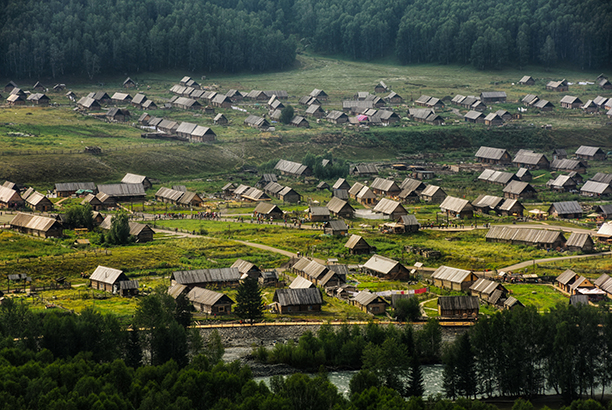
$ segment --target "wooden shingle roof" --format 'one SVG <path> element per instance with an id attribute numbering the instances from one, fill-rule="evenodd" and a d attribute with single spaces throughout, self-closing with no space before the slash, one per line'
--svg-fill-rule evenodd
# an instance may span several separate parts
<path id="1" fill-rule="evenodd" d="M 449 281 L 452 283 L 461 283 L 467 279 L 470 275 L 471 271 L 446 266 L 442 265 L 430 276 L 434 279 L 437 279 L 445 281 Z"/>
<path id="2" fill-rule="evenodd" d="M 320 291 L 316 288 L 299 288 L 297 289 L 277 289 L 274 294 L 273 301 L 278 303 L 282 306 L 314 305 L 321 305 L 323 301 Z"/>
<path id="3" fill-rule="evenodd" d="M 187 285 L 197 283 L 235 282 L 239 281 L 241 275 L 237 268 L 218 268 L 216 269 L 204 269 L 184 271 L 176 271 L 172 273 L 174 280 L 178 283 Z"/>
<path id="4" fill-rule="evenodd" d="M 110 284 L 114 284 L 121 275 L 123 271 L 116 269 L 103 266 L 98 266 L 95 270 L 90 276 L 90 280 L 94 280 L 100 282 Z"/>
<path id="5" fill-rule="evenodd" d="M 438 305 L 444 310 L 457 310 L 461 311 L 468 310 L 474 310 L 479 308 L 479 302 L 477 297 L 473 296 L 442 296 L 438 298 Z"/>
<path id="6" fill-rule="evenodd" d="M 477 158 L 482 158 L 486 159 L 499 160 L 507 153 L 507 149 L 502 149 L 489 147 L 481 146 L 474 156 Z"/>

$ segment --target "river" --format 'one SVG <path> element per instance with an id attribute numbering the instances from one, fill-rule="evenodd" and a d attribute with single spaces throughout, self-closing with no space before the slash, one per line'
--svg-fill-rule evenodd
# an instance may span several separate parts
<path id="1" fill-rule="evenodd" d="M 424 365 L 422 369 L 425 390 L 424 397 L 428 397 L 439 393 L 443 395 L 442 375 L 443 377 L 443 365 Z M 358 371 L 334 371 L 328 373 L 329 380 L 338 388 L 338 391 L 343 393 L 348 396 L 349 392 L 349 384 L 352 377 Z M 271 376 L 266 376 L 264 377 L 255 377 L 254 380 L 258 382 L 263 381 L 269 386 Z"/>

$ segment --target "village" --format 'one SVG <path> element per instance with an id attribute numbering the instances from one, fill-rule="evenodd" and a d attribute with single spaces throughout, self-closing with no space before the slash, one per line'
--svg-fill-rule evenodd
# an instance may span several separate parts
<path id="1" fill-rule="evenodd" d="M 66 241 L 65 210 L 73 206 L 89 206 L 95 230 L 76 228 L 68 236 L 76 249 L 100 248 L 95 232 L 110 232 L 115 214 L 129 213 L 129 233 L 137 247 L 159 240 L 166 241 L 203 237 L 216 228 L 217 236 L 257 243 L 259 239 L 240 235 L 255 225 L 260 233 L 270 229 L 290 233 L 310 232 L 311 239 L 301 238 L 288 247 L 276 239 L 263 243 L 267 251 L 282 254 L 284 259 L 262 266 L 240 257 L 223 267 L 188 269 L 186 263 L 162 276 L 171 296 L 185 295 L 204 318 L 231 317 L 236 286 L 247 277 L 255 278 L 265 291 L 269 319 L 300 314 L 312 317 L 341 301 L 358 318 L 393 319 L 396 301 L 417 296 L 421 304 L 421 317 L 470 321 L 499 309 L 512 309 L 533 302 L 533 285 L 552 293 L 553 300 L 592 304 L 604 303 L 612 297 L 612 282 L 608 273 L 582 267 L 583 255 L 602 258 L 609 253 L 612 184 L 605 148 L 583 145 L 574 150 L 559 147 L 550 152 L 537 152 L 526 147 L 513 153 L 502 147 L 483 146 L 451 163 L 442 155 L 424 155 L 384 161 L 348 163 L 322 157 L 308 164 L 281 158 L 273 164 L 217 177 L 209 183 L 168 183 L 143 175 L 128 172 L 119 182 L 100 184 L 83 180 L 55 182 L 52 189 L 42 192 L 18 182 L 6 181 L 0 189 L 0 206 L 5 209 L 5 229 L 21 234 Z M 5 87 L 7 107 L 48 106 L 74 104 L 74 110 L 117 125 L 134 122 L 143 137 L 151 140 L 219 144 L 226 129 L 246 126 L 268 134 L 283 126 L 283 112 L 291 107 L 288 127 L 317 129 L 323 123 L 366 130 L 373 126 L 482 124 L 487 127 L 504 127 L 520 121 L 528 109 L 535 114 L 560 110 L 550 101 L 529 93 L 511 102 L 518 108 L 510 113 L 506 91 L 484 91 L 476 96 L 432 97 L 424 94 L 408 103 L 382 80 L 374 86 L 372 92 L 356 92 L 351 99 L 331 100 L 339 94 L 316 89 L 304 96 L 291 97 L 286 90 L 230 90 L 223 94 L 186 76 L 166 91 L 172 98 L 148 98 L 135 81 L 128 77 L 122 84 L 123 91 L 112 94 L 97 90 L 81 97 L 57 83 L 50 92 L 39 81 L 27 92 L 11 81 Z M 134 297 L 151 288 L 123 272 L 127 266 L 99 266 L 80 275 L 84 286 L 119 297 Z M 593 96 L 587 101 L 567 95 L 558 101 L 562 109 L 578 109 L 585 115 L 605 114 L 612 119 L 612 98 Z M 439 243 L 460 241 L 468 234 L 480 235 L 471 239 L 503 250 L 491 261 Z M 36 294 L 38 278 L 14 273 L 7 275 L 6 296 L 25 290 Z M 532 268 L 548 254 L 567 264 L 535 274 L 519 264 L 533 260 Z M 544 96 L 569 91 L 570 81 L 546 81 Z M 606 92 L 612 85 L 602 74 L 589 85 Z M 536 85 L 535 78 L 526 75 L 516 84 L 527 89 Z M 174 120 L 181 111 L 194 112 L 194 122 Z M 526 301 L 511 286 L 530 286 Z M 100 156 L 102 147 L 85 147 L 85 152 Z M 439 235 L 422 246 L 422 234 Z M 321 178 L 333 168 L 341 177 Z M 567 268 L 577 256 L 576 271 Z M 64 272 L 52 272 L 50 276 L 65 277 Z"/>

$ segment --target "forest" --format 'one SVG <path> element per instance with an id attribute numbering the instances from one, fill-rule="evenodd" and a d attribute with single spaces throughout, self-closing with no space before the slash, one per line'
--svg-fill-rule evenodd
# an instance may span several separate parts
<path id="1" fill-rule="evenodd" d="M 342 55 L 355 60 L 368 60 L 393 56 L 402 64 L 427 63 L 470 64 L 479 69 L 498 69 L 509 65 L 521 67 L 531 64 L 541 64 L 548 67 L 558 63 L 569 63 L 582 69 L 609 67 L 612 62 L 612 3 L 598 0 L 510 0 L 502 2 L 494 0 L 357 0 L 148 0 L 136 2 L 124 0 L 26 0 L 1 0 L 0 24 L 0 71 L 7 76 L 25 77 L 58 76 L 77 74 L 93 78 L 99 74 L 130 73 L 178 68 L 194 72 L 268 71 L 288 68 L 294 63 L 298 48 L 330 55 Z"/>

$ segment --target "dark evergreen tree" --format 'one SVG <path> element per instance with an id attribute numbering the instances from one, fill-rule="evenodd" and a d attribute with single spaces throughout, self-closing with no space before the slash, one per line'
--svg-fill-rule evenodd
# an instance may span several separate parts
<path id="1" fill-rule="evenodd" d="M 294 108 L 290 105 L 286 105 L 281 111 L 280 122 L 284 124 L 288 124 L 290 123 L 294 116 Z"/>
<path id="2" fill-rule="evenodd" d="M 123 245 L 127 244 L 130 240 L 130 233 L 129 220 L 127 214 L 121 213 L 112 217 L 111 222 L 111 228 L 106 236 L 106 242 L 113 245 Z"/>
<path id="3" fill-rule="evenodd" d="M 236 298 L 236 306 L 234 311 L 241 319 L 248 320 L 251 325 L 254 321 L 263 317 L 264 304 L 260 288 L 256 279 L 248 277 L 238 286 Z"/>

